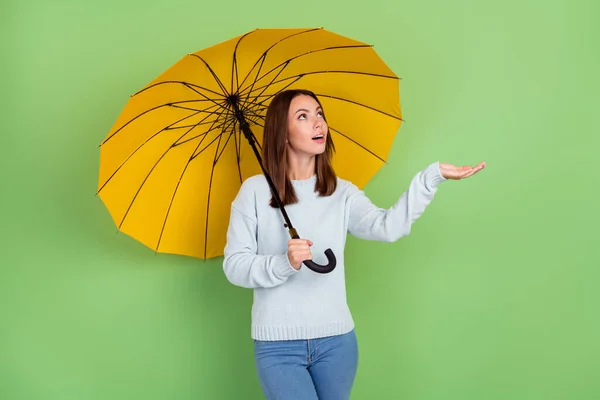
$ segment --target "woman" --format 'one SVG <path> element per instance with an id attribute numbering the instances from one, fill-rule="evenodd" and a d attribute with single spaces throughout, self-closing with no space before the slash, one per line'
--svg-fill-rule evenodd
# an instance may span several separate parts
<path id="1" fill-rule="evenodd" d="M 413 222 L 421 215 L 436 193 L 438 184 L 448 179 L 464 179 L 481 170 L 485 164 L 474 167 L 460 167 L 436 162 L 417 174 L 411 182 L 408 189 L 389 210 L 378 208 L 353 184 L 336 176 L 331 164 L 334 147 L 323 110 L 318 99 L 312 92 L 304 90 L 287 90 L 274 97 L 267 111 L 262 146 L 264 167 L 276 186 L 290 218 L 303 239 L 290 239 L 280 211 L 276 206 L 264 175 L 253 176 L 244 181 L 232 205 L 223 265 L 225 274 L 231 283 L 254 290 L 251 333 L 254 343 L 255 358 L 259 381 L 267 399 L 349 399 L 357 367 L 358 355 L 353 319 L 347 305 L 344 276 L 344 247 L 347 233 L 365 239 L 391 242 L 409 234 Z M 323 251 L 330 247 L 337 258 L 337 267 L 329 274 L 318 274 L 303 266 L 302 260 L 313 260 L 319 264 L 328 264 Z"/>

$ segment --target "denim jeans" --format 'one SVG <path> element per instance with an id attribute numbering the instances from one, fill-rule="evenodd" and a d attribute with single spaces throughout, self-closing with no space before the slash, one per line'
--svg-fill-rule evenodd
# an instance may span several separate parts
<path id="1" fill-rule="evenodd" d="M 254 349 L 255 359 L 259 381 L 267 400 L 348 400 L 350 395 L 357 369 L 358 359 L 358 352 L 356 336 L 354 330 L 346 334 L 307 340 L 266 341 L 254 340 Z"/>

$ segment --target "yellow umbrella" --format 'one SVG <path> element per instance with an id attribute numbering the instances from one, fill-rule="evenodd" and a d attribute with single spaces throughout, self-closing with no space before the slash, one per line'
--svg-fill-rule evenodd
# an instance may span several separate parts
<path id="1" fill-rule="evenodd" d="M 303 88 L 313 91 L 322 102 L 336 149 L 333 164 L 337 174 L 362 188 L 384 163 L 401 121 L 398 78 L 378 56 L 372 46 L 322 29 L 258 29 L 184 57 L 132 96 L 101 145 L 98 193 L 119 229 L 157 252 L 208 258 L 223 255 L 231 203 L 244 179 L 262 172 L 259 153 L 266 110 L 272 97 L 284 89 Z M 282 206 L 292 237 L 298 237 Z M 334 256 L 329 253 L 331 263 L 328 271 L 335 266 Z"/>

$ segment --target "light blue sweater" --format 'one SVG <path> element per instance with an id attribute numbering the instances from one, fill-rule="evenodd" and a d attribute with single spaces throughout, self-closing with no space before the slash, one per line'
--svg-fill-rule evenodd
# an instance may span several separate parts
<path id="1" fill-rule="evenodd" d="M 408 188 L 391 208 L 386 210 L 376 206 L 353 184 L 338 177 L 338 189 L 329 197 L 320 197 L 314 190 L 316 175 L 309 179 L 292 181 L 298 197 L 299 203 L 285 206 L 289 217 L 301 237 L 312 241 L 311 254 L 317 264 L 326 264 L 325 250 L 331 247 L 337 259 L 337 267 L 329 274 L 317 274 L 303 265 L 298 271 L 290 265 L 287 255 L 287 245 L 290 237 L 279 209 L 269 206 L 271 194 L 264 175 L 256 175 L 245 180 L 232 204 L 223 264 L 225 276 L 233 284 L 254 290 L 252 313 L 251 338 L 259 340 L 280 340 L 307 339 L 347 333 L 355 327 L 346 299 L 344 249 L 347 233 L 362 239 L 392 242 L 410 233 L 412 224 L 424 211 L 433 198 L 439 183 L 446 180 L 441 174 L 437 161 L 415 175 Z"/>

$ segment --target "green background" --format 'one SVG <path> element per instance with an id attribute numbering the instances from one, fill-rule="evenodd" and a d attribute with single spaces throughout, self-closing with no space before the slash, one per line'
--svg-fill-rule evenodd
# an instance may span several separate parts
<path id="1" fill-rule="evenodd" d="M 410 236 L 392 244 L 349 240 L 347 250 L 348 292 L 360 346 L 360 364 L 352 399 L 600 399 L 600 335 L 598 157 L 600 124 L 592 116 L 599 106 L 598 6 L 591 1 L 572 1 L 334 1 L 105 1 L 101 2 L 12 0 L 1 4 L 2 70 L 1 242 L 0 317 L 0 398 L 5 399 L 254 399 L 262 398 L 255 374 L 249 329 L 252 292 L 229 284 L 221 271 L 221 259 L 206 261 L 156 254 L 123 234 L 118 234 L 100 199 L 95 196 L 100 144 L 130 95 L 184 55 L 260 27 L 322 27 L 370 44 L 401 78 L 401 100 L 404 119 L 387 164 L 365 189 L 379 206 L 390 207 L 418 171 L 437 159 L 459 165 L 486 161 L 489 167 L 469 180 L 444 183 L 430 207 L 416 223 Z"/>

